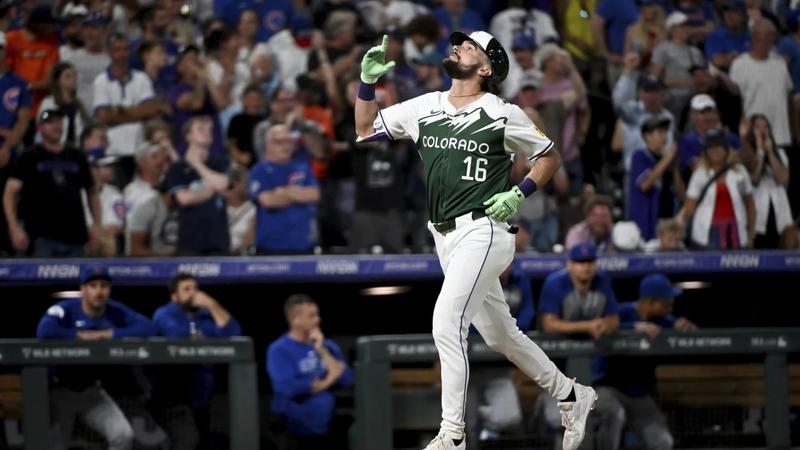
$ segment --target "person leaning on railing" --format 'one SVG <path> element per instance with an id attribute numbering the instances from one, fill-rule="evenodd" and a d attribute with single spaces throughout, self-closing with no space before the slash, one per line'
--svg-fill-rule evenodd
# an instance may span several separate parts
<path id="1" fill-rule="evenodd" d="M 130 371 L 130 367 L 98 367 L 91 370 L 77 366 L 56 368 L 51 374 L 50 408 L 54 421 L 51 439 L 57 449 L 68 448 L 75 420 L 78 416 L 86 426 L 102 435 L 107 440 L 109 450 L 127 450 L 132 447 L 134 434 L 132 427 L 125 415 L 104 388 L 103 383 L 118 385 L 121 378 L 127 381 L 131 377 L 121 377 L 124 371 Z M 111 279 L 107 268 L 97 265 L 88 265 L 81 270 L 81 298 L 61 301 L 48 309 L 38 324 L 36 336 L 42 339 L 74 339 L 91 341 L 133 337 L 144 337 L 156 335 L 151 320 L 121 303 L 110 299 Z"/>

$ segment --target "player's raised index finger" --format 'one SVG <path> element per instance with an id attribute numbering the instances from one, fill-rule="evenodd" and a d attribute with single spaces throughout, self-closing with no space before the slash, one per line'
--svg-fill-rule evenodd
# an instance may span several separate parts
<path id="1" fill-rule="evenodd" d="M 381 49 L 384 53 L 387 51 L 388 45 L 388 35 L 384 35 L 382 40 Z"/>

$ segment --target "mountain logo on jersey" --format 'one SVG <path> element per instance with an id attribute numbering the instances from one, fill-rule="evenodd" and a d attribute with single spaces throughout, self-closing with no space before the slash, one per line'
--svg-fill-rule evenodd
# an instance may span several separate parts
<path id="1" fill-rule="evenodd" d="M 493 144 L 498 144 L 502 149 L 502 139 L 507 118 L 503 117 L 496 119 L 491 118 L 482 108 L 476 108 L 475 110 L 453 116 L 443 113 L 419 119 L 420 142 L 423 147 L 434 150 L 457 150 L 485 154 L 489 153 Z"/>
<path id="2" fill-rule="evenodd" d="M 433 126 L 447 128 L 447 134 L 451 136 L 456 136 L 464 134 L 474 134 L 489 130 L 497 130 L 504 127 L 507 119 L 501 118 L 494 120 L 487 115 L 482 108 L 478 108 L 470 112 L 453 116 L 445 114 L 439 114 L 427 117 L 420 120 L 420 126 Z"/>

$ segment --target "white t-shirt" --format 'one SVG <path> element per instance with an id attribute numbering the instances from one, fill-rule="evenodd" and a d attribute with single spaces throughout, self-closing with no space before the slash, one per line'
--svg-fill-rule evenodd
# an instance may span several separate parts
<path id="1" fill-rule="evenodd" d="M 100 189 L 101 218 L 103 226 L 115 225 L 120 227 L 124 224 L 125 216 L 125 206 L 122 195 L 118 189 L 111 185 L 104 183 Z M 92 226 L 94 221 L 90 211 L 87 198 L 84 191 L 83 201 L 85 218 L 87 226 Z"/>
<path id="2" fill-rule="evenodd" d="M 133 212 L 126 226 L 126 255 L 130 255 L 130 237 L 132 233 L 144 233 L 148 236 L 150 251 L 157 254 L 162 252 L 166 249 L 173 249 L 177 240 L 177 211 L 169 211 L 159 195 L 147 197 Z"/>
<path id="3" fill-rule="evenodd" d="M 266 55 L 270 57 L 280 73 L 280 77 L 288 87 L 295 88 L 296 84 L 295 80 L 297 76 L 306 72 L 308 65 L 308 61 L 311 48 L 301 48 L 296 44 L 290 31 L 285 29 L 275 34 L 265 43 L 261 43 L 256 46 L 250 59 L 251 65 L 255 58 L 262 55 Z"/>
<path id="4" fill-rule="evenodd" d="M 230 103 L 229 107 L 237 107 L 241 106 L 241 96 L 251 79 L 250 66 L 242 61 L 236 61 L 234 75 L 230 85 Z M 224 70 L 221 64 L 216 59 L 210 59 L 208 65 L 208 75 L 211 81 L 215 84 L 219 84 L 222 80 L 224 74 Z"/>
<path id="5" fill-rule="evenodd" d="M 754 191 L 747 171 L 740 163 L 726 171 L 725 175 L 721 177 L 726 183 L 732 203 L 737 224 L 737 229 L 741 247 L 745 246 L 747 242 L 747 218 L 744 197 Z M 692 223 L 691 236 L 693 241 L 703 246 L 707 245 L 716 202 L 716 183 L 720 180 L 716 180 L 709 187 L 704 197 L 697 206 Z M 714 175 L 713 171 L 706 167 L 700 166 L 692 173 L 687 190 L 687 198 L 698 200 L 704 187 Z"/>
<path id="6" fill-rule="evenodd" d="M 256 209 L 254 203 L 247 201 L 241 205 L 237 207 L 227 205 L 227 211 L 228 223 L 231 245 L 231 250 L 239 247 L 246 236 L 256 216 Z"/>
<path id="7" fill-rule="evenodd" d="M 765 61 L 757 61 L 748 53 L 743 53 L 734 60 L 730 69 L 730 77 L 738 86 L 741 92 L 744 114 L 748 118 L 757 113 L 765 115 L 770 122 L 775 140 L 778 145 L 786 145 L 791 144 L 791 138 L 788 107 L 788 99 L 790 92 L 794 87 L 784 59 L 780 56 L 770 55 Z"/>
<path id="8" fill-rule="evenodd" d="M 70 62 L 75 68 L 77 77 L 78 91 L 78 97 L 90 114 L 94 105 L 94 82 L 97 77 L 107 69 L 110 63 L 110 58 L 106 52 L 95 53 L 89 52 L 83 47 L 72 52 L 66 57 L 62 57 L 61 61 Z"/>
<path id="9" fill-rule="evenodd" d="M 120 106 L 127 107 L 137 106 L 155 97 L 151 80 L 146 74 L 131 68 L 127 80 L 117 80 L 109 70 L 97 76 L 94 81 L 94 101 L 93 110 L 96 114 L 98 109 Z M 108 132 L 109 144 L 110 142 L 108 154 L 118 156 L 131 156 L 144 140 L 144 130 L 142 121 L 117 125 L 109 128 Z"/>
<path id="10" fill-rule="evenodd" d="M 149 183 L 137 176 L 123 189 L 123 194 L 125 201 L 127 216 L 128 218 L 133 214 L 137 207 L 154 195 L 158 195 L 158 191 Z"/>
<path id="11" fill-rule="evenodd" d="M 757 234 L 765 234 L 767 230 L 768 216 L 771 203 L 775 219 L 776 227 L 779 234 L 788 226 L 792 224 L 793 218 L 790 203 L 788 197 L 786 188 L 778 184 L 775 179 L 771 166 L 767 157 L 764 154 L 764 162 L 765 172 L 761 177 L 758 184 L 754 188 L 754 200 L 756 208 L 756 217 L 755 230 Z M 783 148 L 777 148 L 777 153 L 778 157 L 785 167 L 789 167 L 789 161 L 786 153 Z M 764 150 L 758 149 L 758 157 L 762 157 Z"/>

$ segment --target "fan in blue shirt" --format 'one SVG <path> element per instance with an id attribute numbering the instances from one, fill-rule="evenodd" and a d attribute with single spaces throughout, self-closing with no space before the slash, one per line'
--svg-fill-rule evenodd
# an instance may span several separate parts
<path id="1" fill-rule="evenodd" d="M 668 133 L 671 121 L 667 119 L 654 117 L 644 122 L 640 128 L 646 147 L 635 151 L 632 157 L 629 180 L 629 218 L 635 222 L 639 228 L 643 239 L 648 241 L 656 237 L 657 224 L 660 218 L 672 218 L 675 214 L 675 192 L 682 190 L 681 178 L 676 161 L 677 152 L 674 143 L 667 147 Z"/>
<path id="2" fill-rule="evenodd" d="M 211 364 L 202 366 L 170 367 L 159 371 L 155 374 L 152 395 L 152 403 L 157 410 L 156 414 L 169 436 L 174 448 L 193 448 L 192 444 L 202 439 L 203 432 L 207 431 L 208 407 L 214 391 L 214 372 Z M 221 304 L 204 292 L 199 290 L 196 278 L 190 274 L 180 273 L 170 281 L 169 286 L 171 301 L 156 310 L 153 319 L 158 335 L 173 339 L 187 339 L 226 338 L 241 335 L 241 328 L 238 322 Z"/>
<path id="3" fill-rule="evenodd" d="M 722 9 L 722 26 L 707 35 L 705 46 L 706 59 L 721 70 L 727 72 L 734 59 L 740 54 L 749 50 L 750 44 L 750 35 L 747 28 L 747 22 L 748 18 L 746 5 L 740 0 L 732 0 L 725 3 Z"/>
<path id="4" fill-rule="evenodd" d="M 42 339 L 65 339 L 98 340 L 127 337 L 144 337 L 154 335 L 154 328 L 150 320 L 121 303 L 110 300 L 111 278 L 106 268 L 98 265 L 88 265 L 81 270 L 81 298 L 62 301 L 50 307 L 38 324 L 36 335 Z M 111 450 L 130 449 L 133 441 L 132 427 L 121 410 L 100 384 L 101 380 L 112 380 L 121 373 L 117 370 L 98 367 L 88 371 L 84 368 L 59 367 L 52 371 L 51 395 L 52 415 L 57 425 L 54 429 L 54 441 L 61 442 L 64 449 L 71 436 L 75 418 L 79 417 L 90 428 L 101 434 L 107 441 Z"/>
<path id="5" fill-rule="evenodd" d="M 319 327 L 320 319 L 318 305 L 307 295 L 296 294 L 289 297 L 285 303 L 284 310 L 289 327 L 289 331 L 270 345 L 267 351 L 266 367 L 274 393 L 271 408 L 273 413 L 284 418 L 291 438 L 297 440 L 301 448 L 346 448 L 346 445 L 335 445 L 332 441 L 340 430 L 331 429 L 335 411 L 335 397 L 332 390 L 338 388 L 350 388 L 354 382 L 354 376 L 337 344 L 325 338 Z"/>
<path id="6" fill-rule="evenodd" d="M 290 254 L 311 253 L 317 242 L 316 219 L 317 204 L 320 198 L 319 186 L 307 161 L 292 159 L 296 146 L 287 126 L 281 124 L 272 126 L 267 133 L 265 159 L 252 168 L 249 181 L 249 190 L 252 201 L 258 206 L 256 221 L 256 248 L 260 254 Z"/>
<path id="7" fill-rule="evenodd" d="M 606 375 L 599 383 L 605 386 L 605 390 L 613 395 L 613 401 L 623 409 L 628 427 L 634 431 L 643 442 L 645 449 L 672 448 L 673 439 L 662 414 L 652 395 L 655 385 L 655 362 L 648 358 L 642 357 L 630 358 L 614 357 L 608 359 L 608 370 Z M 639 285 L 639 301 L 621 303 L 618 310 L 622 329 L 633 329 L 645 333 L 649 338 L 654 338 L 664 329 L 675 329 L 689 331 L 696 329 L 695 325 L 684 317 L 676 319 L 672 314 L 674 299 L 681 294 L 682 290 L 672 286 L 664 274 L 651 274 L 644 277 Z"/>

